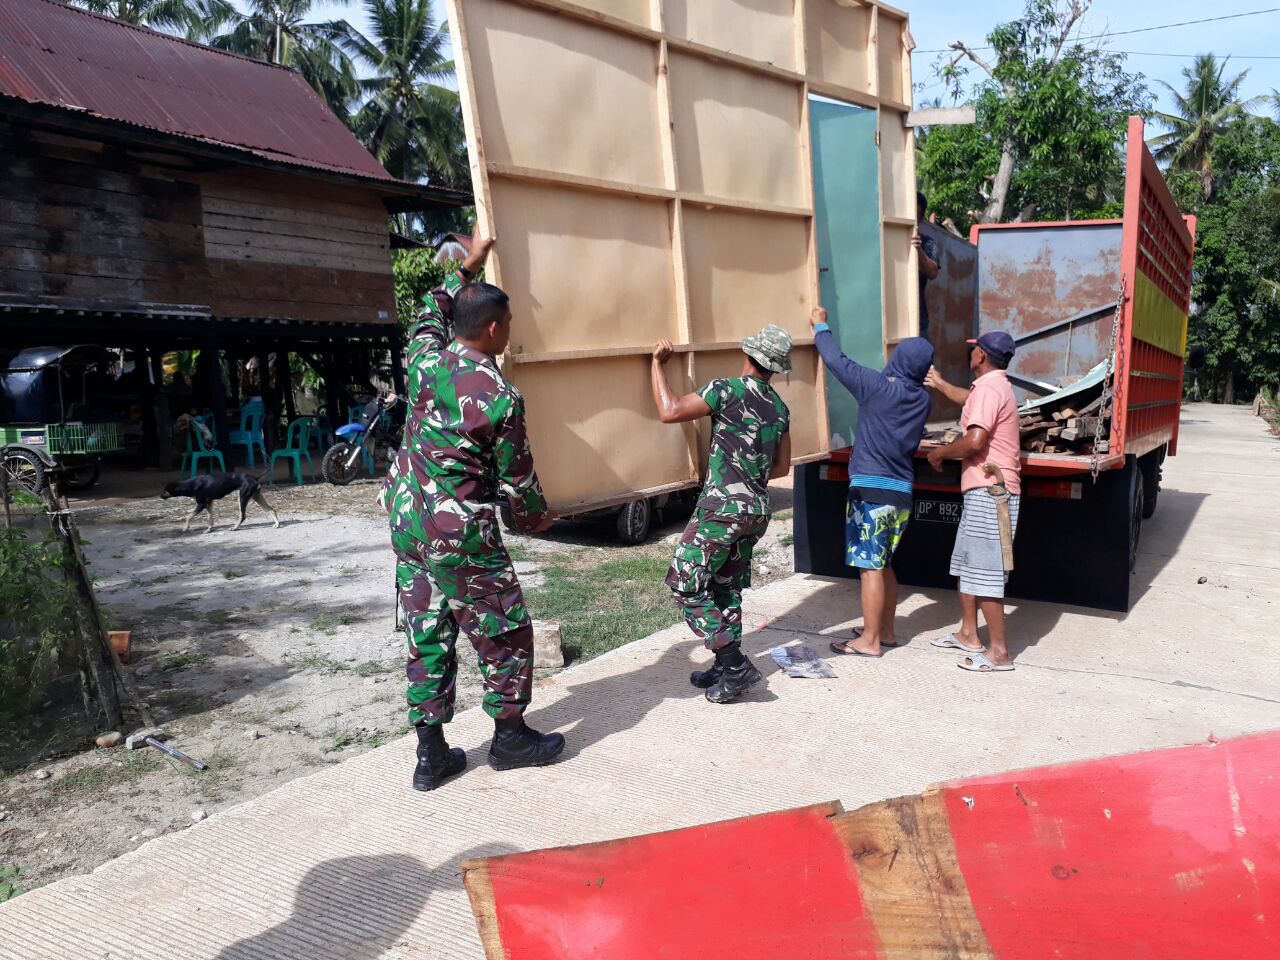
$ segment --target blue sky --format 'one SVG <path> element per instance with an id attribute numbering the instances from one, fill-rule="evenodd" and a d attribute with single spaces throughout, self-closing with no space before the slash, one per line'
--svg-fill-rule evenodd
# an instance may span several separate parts
<path id="1" fill-rule="evenodd" d="M 1128 70 L 1144 74 L 1164 110 L 1170 104 L 1164 88 L 1156 81 L 1164 80 L 1181 89 L 1180 71 L 1197 53 L 1212 52 L 1220 56 L 1232 55 L 1231 71 L 1250 70 L 1243 87 L 1245 97 L 1263 95 L 1280 86 L 1280 8 L 1266 14 L 1112 37 L 1103 42 L 1111 49 L 1137 52 L 1128 58 Z M 1023 8 L 1022 0 L 985 0 L 973 3 L 954 0 L 896 0 L 893 5 L 907 10 L 918 49 L 913 58 L 913 78 L 930 89 L 917 94 L 917 99 L 932 99 L 945 91 L 933 74 L 938 55 L 927 51 L 943 48 L 956 39 L 980 46 L 993 25 L 1015 18 Z M 1095 0 L 1077 35 L 1089 36 L 1280 7 L 1280 0 L 1226 0 L 1221 4 L 1207 4 L 1200 0 L 1163 0 L 1159 4 L 1134 0 Z M 346 5 L 318 1 L 313 9 L 315 18 L 344 17 L 361 29 L 368 23 L 358 0 Z M 444 16 L 443 3 L 435 3 L 440 18 Z"/>

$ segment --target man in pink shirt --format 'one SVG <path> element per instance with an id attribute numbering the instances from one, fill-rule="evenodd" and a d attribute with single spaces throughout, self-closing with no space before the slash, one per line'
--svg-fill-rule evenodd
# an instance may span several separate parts
<path id="1" fill-rule="evenodd" d="M 1005 371 L 1015 353 L 1015 343 L 1008 333 L 998 331 L 985 333 L 970 343 L 970 367 L 976 378 L 970 389 L 950 385 L 932 369 L 924 383 L 944 394 L 952 403 L 963 403 L 961 418 L 962 437 L 949 444 L 932 449 L 927 456 L 932 467 L 940 472 L 944 459 L 962 460 L 961 487 L 964 499 L 962 514 L 949 572 L 957 577 L 962 609 L 962 623 L 958 631 L 933 641 L 934 646 L 958 649 L 968 654 L 958 664 L 964 669 L 983 673 L 1012 671 L 1014 664 L 1006 646 L 1003 597 L 1007 575 L 1003 561 L 996 499 L 988 488 L 997 483 L 997 474 L 984 471 L 986 464 L 998 467 L 1008 491 L 1010 522 L 1015 533 L 1020 501 L 1020 439 L 1017 403 Z M 987 626 L 990 646 L 985 650 L 979 637 L 977 615 L 980 608 Z"/>

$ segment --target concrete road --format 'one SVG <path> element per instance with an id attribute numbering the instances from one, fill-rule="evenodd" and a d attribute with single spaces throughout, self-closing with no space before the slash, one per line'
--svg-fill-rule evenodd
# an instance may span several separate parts
<path id="1" fill-rule="evenodd" d="M 0 906 L 0 958 L 291 960 L 295 958 L 480 958 L 482 954 L 457 866 L 461 858 L 625 836 L 837 798 L 850 808 L 951 778 L 1231 736 L 1280 726 L 1280 662 L 1274 652 L 1280 585 L 1280 446 L 1246 410 L 1196 406 L 1185 410 L 1181 456 L 1169 462 L 1159 511 L 1144 532 L 1136 605 L 1127 616 L 1030 603 L 1017 606 L 1009 619 L 1019 663 L 1015 672 L 981 677 L 956 669 L 956 658 L 927 645 L 955 620 L 955 596 L 942 590 L 917 593 L 905 601 L 900 635 L 913 641 L 878 661 L 836 660 L 834 681 L 790 680 L 774 671 L 765 649 L 798 637 L 821 651 L 857 618 L 855 585 L 797 576 L 749 595 L 749 649 L 769 674 L 767 688 L 732 706 L 709 706 L 685 679 L 690 668 L 708 657 L 675 627 L 549 679 L 537 689 L 533 724 L 564 731 L 571 745 L 566 762 L 546 769 L 496 774 L 482 764 L 490 724 L 474 710 L 450 726 L 451 742 L 466 748 L 473 768 L 442 790 L 420 795 L 408 790 L 413 744 L 408 738 L 308 777 L 176 834 L 158 839 L 84 877 L 66 879 Z"/>

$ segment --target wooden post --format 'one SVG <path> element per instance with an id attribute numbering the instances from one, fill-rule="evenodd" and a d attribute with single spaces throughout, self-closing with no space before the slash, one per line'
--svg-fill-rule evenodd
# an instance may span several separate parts
<path id="1" fill-rule="evenodd" d="M 216 446 L 223 452 L 225 458 L 230 455 L 231 448 L 225 388 L 222 376 L 220 358 L 220 344 L 216 334 L 207 334 L 201 350 L 199 359 L 208 383 L 210 405 L 214 414 Z"/>
<path id="2" fill-rule="evenodd" d="M 403 363 L 403 343 L 401 335 L 397 333 L 391 337 L 387 341 L 390 358 L 393 388 L 395 392 L 404 402 L 408 402 L 405 371 Z"/>
<path id="3" fill-rule="evenodd" d="M 271 374 L 269 360 L 269 352 L 266 347 L 260 346 L 256 355 L 258 363 L 258 371 L 259 393 L 265 407 L 264 424 L 264 441 L 268 450 L 274 450 L 276 446 L 275 442 L 279 409 L 272 394 L 271 385 Z"/>
<path id="4" fill-rule="evenodd" d="M 238 362 L 229 352 L 226 359 L 227 370 L 228 392 L 233 407 L 242 405 L 241 392 L 241 379 L 239 375 Z"/>
<path id="5" fill-rule="evenodd" d="M 289 351 L 283 343 L 276 343 L 276 367 L 275 376 L 278 387 L 283 396 L 283 407 L 285 411 L 287 420 L 291 423 L 297 416 L 293 392 L 293 384 L 289 360 Z"/>
<path id="6" fill-rule="evenodd" d="M 336 360 L 333 342 L 329 341 L 324 346 L 322 355 L 324 366 L 323 373 L 328 413 L 331 426 L 335 430 L 346 423 L 346 412 L 341 409 L 340 396 L 336 380 Z"/>
<path id="7" fill-rule="evenodd" d="M 158 384 L 155 378 L 155 368 L 145 347 L 133 350 L 135 368 L 141 376 L 140 403 L 143 432 L 142 453 L 144 467 L 159 467 L 159 434 L 156 413 L 156 403 L 158 391 Z"/>

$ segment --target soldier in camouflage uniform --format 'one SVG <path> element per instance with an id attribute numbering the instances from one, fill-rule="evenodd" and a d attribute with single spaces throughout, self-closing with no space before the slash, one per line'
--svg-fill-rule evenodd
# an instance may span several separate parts
<path id="1" fill-rule="evenodd" d="M 382 502 L 390 515 L 391 540 L 397 557 L 397 584 L 409 639 L 408 680 L 409 719 L 419 734 L 418 760 L 413 787 L 428 791 L 466 767 L 464 751 L 447 747 L 442 728 L 453 716 L 457 635 L 464 634 L 476 650 L 485 687 L 483 709 L 496 721 L 488 760 L 495 769 L 509 769 L 552 762 L 565 747 L 561 734 L 542 735 L 525 726 L 522 715 L 531 698 L 533 631 L 517 577 L 499 532 L 496 502 L 500 496 L 509 504 L 513 526 L 524 531 L 546 530 L 554 520 L 543 497 L 527 442 L 522 395 L 500 373 L 494 358 L 507 348 L 512 317 L 506 293 L 486 283 L 465 283 L 483 263 L 492 240 L 480 241 L 459 271 L 425 298 L 424 310 L 408 334 L 408 414 L 404 439 L 383 487 Z"/>
<path id="2" fill-rule="evenodd" d="M 715 663 L 709 670 L 692 673 L 691 682 L 713 703 L 728 703 L 763 678 L 740 650 L 742 590 L 750 584 L 752 552 L 769 524 L 771 509 L 767 486 L 770 479 L 786 475 L 790 462 L 789 410 L 769 382 L 773 374 L 790 370 L 791 336 L 772 323 L 758 334 L 743 339 L 744 361 L 741 376 L 714 380 L 696 392 L 678 398 L 669 386 L 663 366 L 674 348 L 664 339 L 654 348 L 651 370 L 653 393 L 663 423 L 678 423 L 711 416 L 713 425 L 707 475 L 698 505 L 678 545 L 666 581 L 693 632 L 715 653 Z"/>

